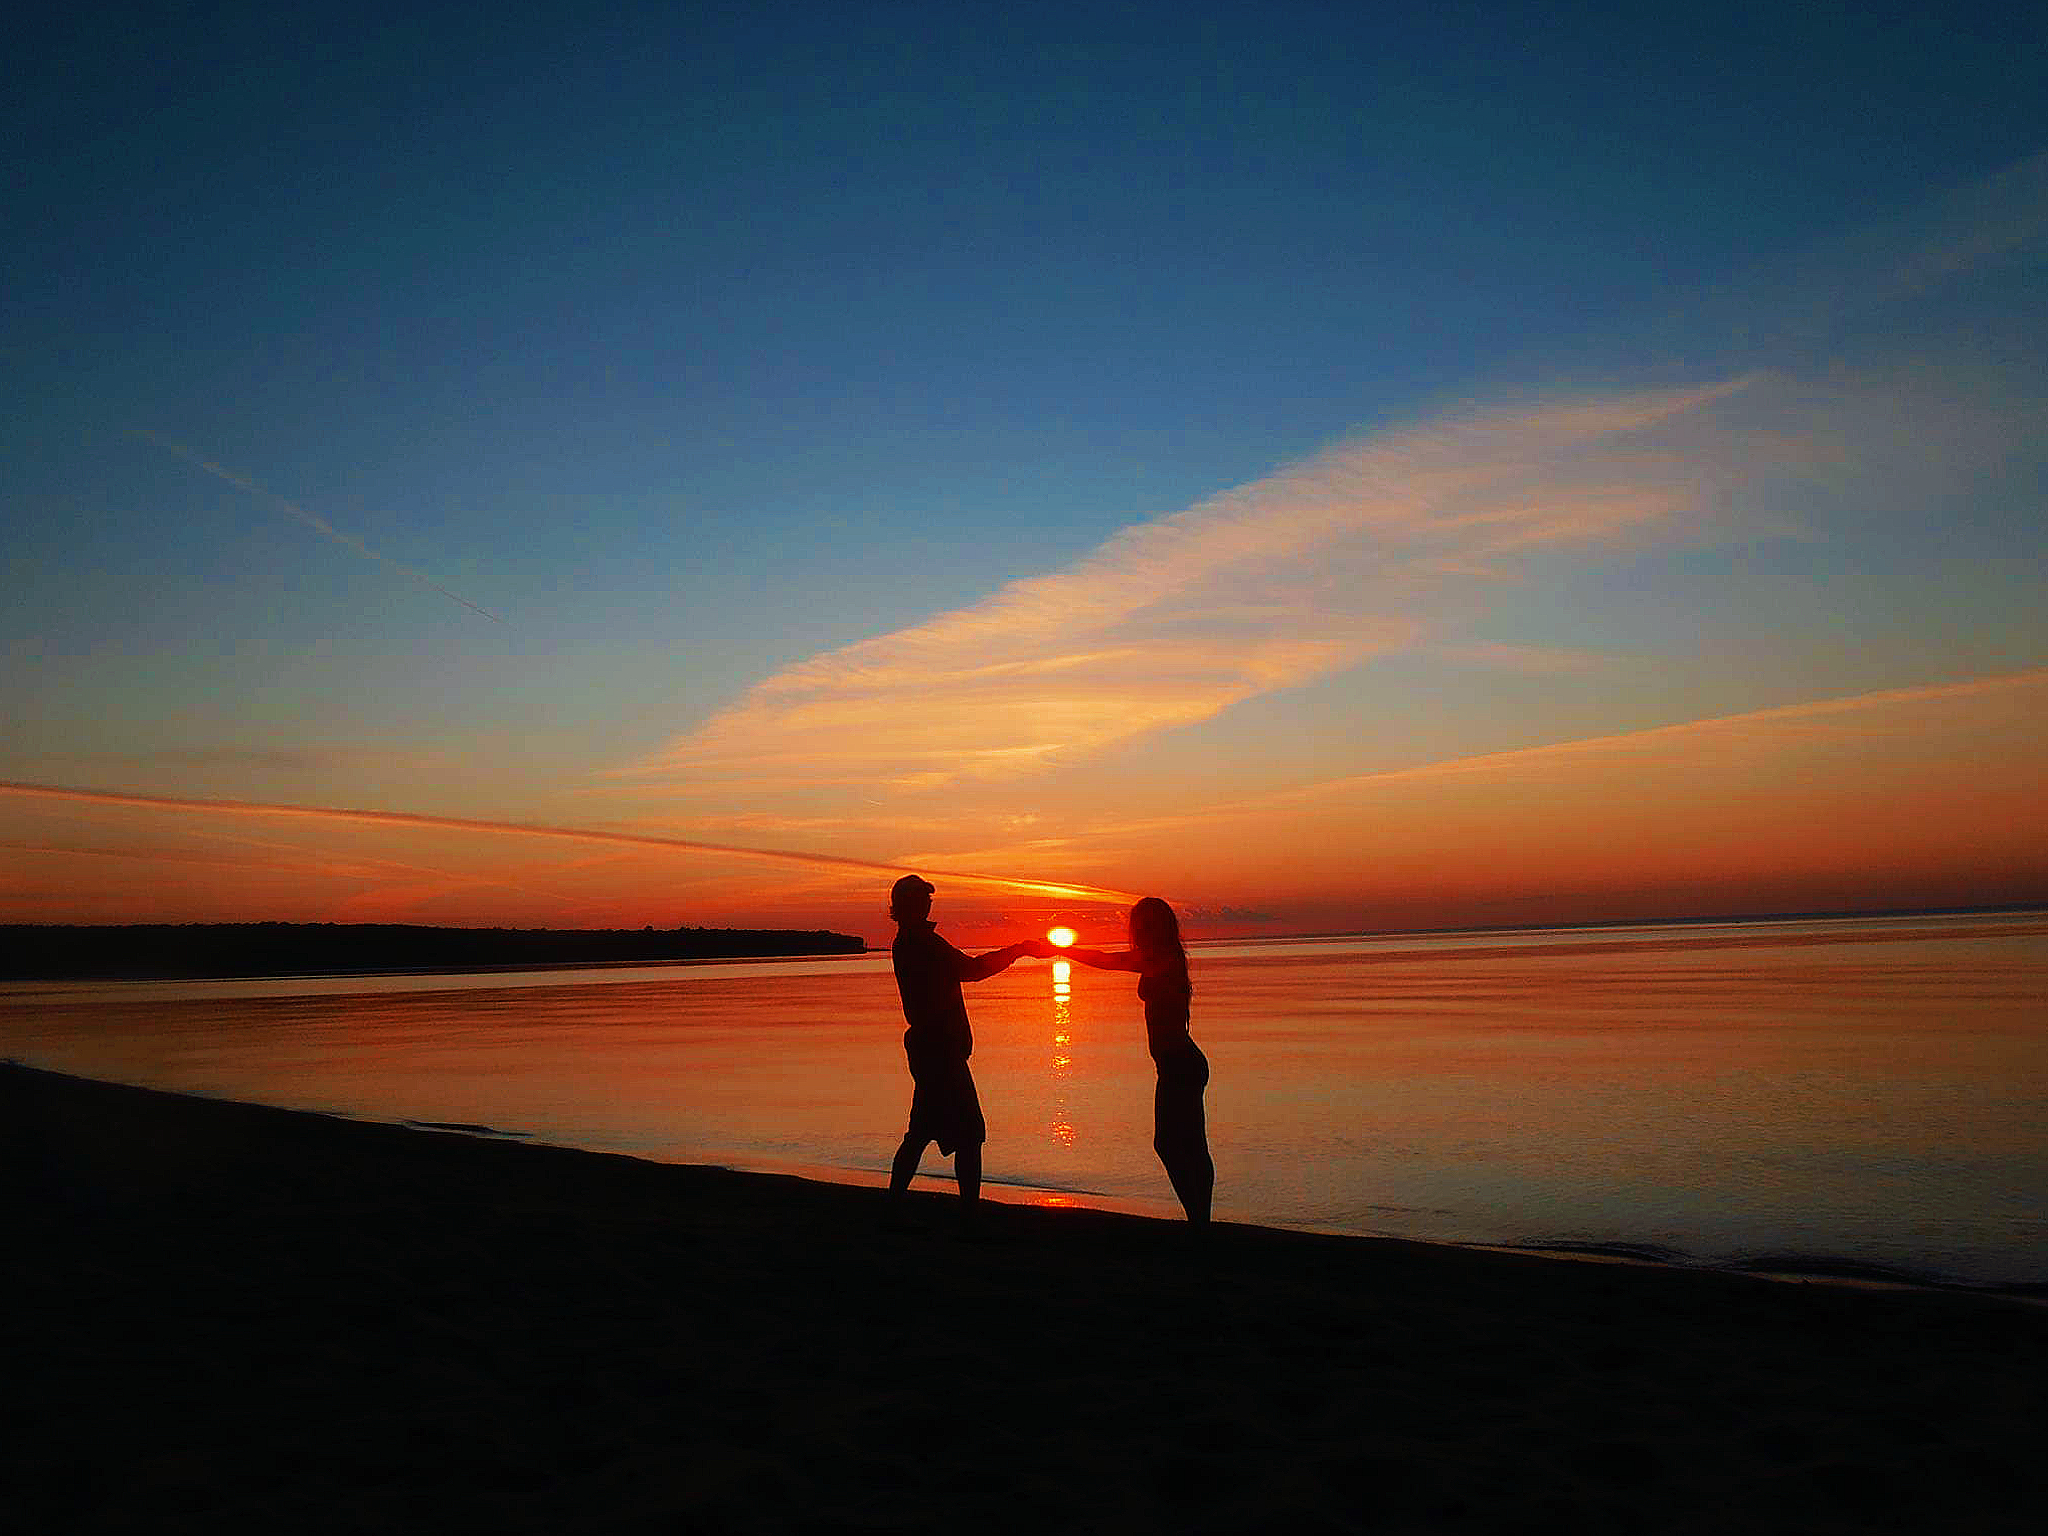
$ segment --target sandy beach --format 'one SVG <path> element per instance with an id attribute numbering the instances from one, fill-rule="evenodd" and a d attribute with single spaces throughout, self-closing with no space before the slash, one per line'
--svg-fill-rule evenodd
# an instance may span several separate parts
<path id="1" fill-rule="evenodd" d="M 2037 1530 L 2048 1505 L 2040 1436 L 2048 1417 L 2048 1310 L 2013 1298 L 1842 1287 L 1224 1226 L 1200 1242 L 1182 1225 L 1078 1210 L 991 1206 L 981 1242 L 959 1240 L 950 1196 L 916 1196 L 912 1231 L 884 1232 L 880 1192 L 200 1100 L 0 1067 L 9 1208 L 4 1307 L 9 1527 L 36 1532 L 162 1530 L 819 1531 Z"/>

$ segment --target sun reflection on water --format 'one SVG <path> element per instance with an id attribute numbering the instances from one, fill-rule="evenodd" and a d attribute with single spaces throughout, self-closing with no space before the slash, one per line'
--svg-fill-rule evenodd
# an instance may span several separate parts
<path id="1" fill-rule="evenodd" d="M 1072 1146 L 1076 1139 L 1076 1132 L 1069 1113 L 1065 1084 L 1073 1069 L 1071 1015 L 1071 963 L 1062 959 L 1052 963 L 1052 1049 L 1049 1062 L 1053 1085 L 1054 1114 L 1049 1129 L 1052 1138 L 1063 1145 Z"/>

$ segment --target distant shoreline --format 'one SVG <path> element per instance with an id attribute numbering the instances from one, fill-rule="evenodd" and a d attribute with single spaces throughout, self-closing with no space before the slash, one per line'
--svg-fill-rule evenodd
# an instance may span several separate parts
<path id="1" fill-rule="evenodd" d="M 234 924 L 0 925 L 0 980 L 189 980 L 311 975 L 394 974 L 485 969 L 803 957 L 865 953 L 864 939 L 823 930 L 769 930 L 704 928 L 578 929 L 461 928 L 414 925 L 259 922 Z"/>
<path id="2" fill-rule="evenodd" d="M 861 937 L 827 930 L 675 929 L 536 929 L 258 922 L 170 924 L 0 924 L 0 981 L 237 981 L 323 977 L 433 975 L 837 957 L 876 953 Z M 1192 946 L 1530 935 L 1769 923 L 2048 916 L 2048 903 L 2019 903 L 1977 906 L 1719 914 L 1401 929 L 1341 929 L 1280 933 L 1245 933 L 1190 940 Z"/>

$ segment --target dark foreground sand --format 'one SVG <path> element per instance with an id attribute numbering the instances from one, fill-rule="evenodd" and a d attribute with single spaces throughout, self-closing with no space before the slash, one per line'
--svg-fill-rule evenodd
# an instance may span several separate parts
<path id="1" fill-rule="evenodd" d="M 2048 1500 L 2048 1310 L 2001 1298 L 1843 1289 L 1232 1227 L 1198 1245 L 1184 1227 L 1122 1216 L 998 1206 L 985 1244 L 956 1241 L 948 1200 L 920 1197 L 917 1231 L 883 1234 L 879 1192 L 458 1137 L 177 1097 L 0 1067 L 7 1184 L 0 1524 L 25 1531 L 815 1531 L 2042 1530 Z"/>

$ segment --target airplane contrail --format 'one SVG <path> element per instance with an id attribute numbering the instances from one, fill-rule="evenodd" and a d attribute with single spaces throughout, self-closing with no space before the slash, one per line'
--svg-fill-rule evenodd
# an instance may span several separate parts
<path id="1" fill-rule="evenodd" d="M 255 482 L 155 433 L 137 429 L 132 435 L 170 452 L 205 472 L 270 503 L 334 541 L 363 556 L 392 568 L 469 609 L 500 624 L 507 622 L 497 615 L 435 581 L 424 573 L 375 550 L 356 538 L 336 528 L 319 515 Z"/>
<path id="2" fill-rule="evenodd" d="M 199 799 L 94 790 L 21 781 L 0 781 L 0 794 L 96 804 L 214 814 L 341 821 L 418 829 L 460 831 L 703 852 L 764 861 L 847 868 L 892 875 L 908 872 L 905 866 L 830 854 L 750 847 L 626 832 L 440 816 L 418 813 L 217 799 Z M 1081 884 L 1036 880 L 938 868 L 914 871 L 940 879 L 1063 899 L 1126 905 L 1139 899 L 1132 893 Z"/>

